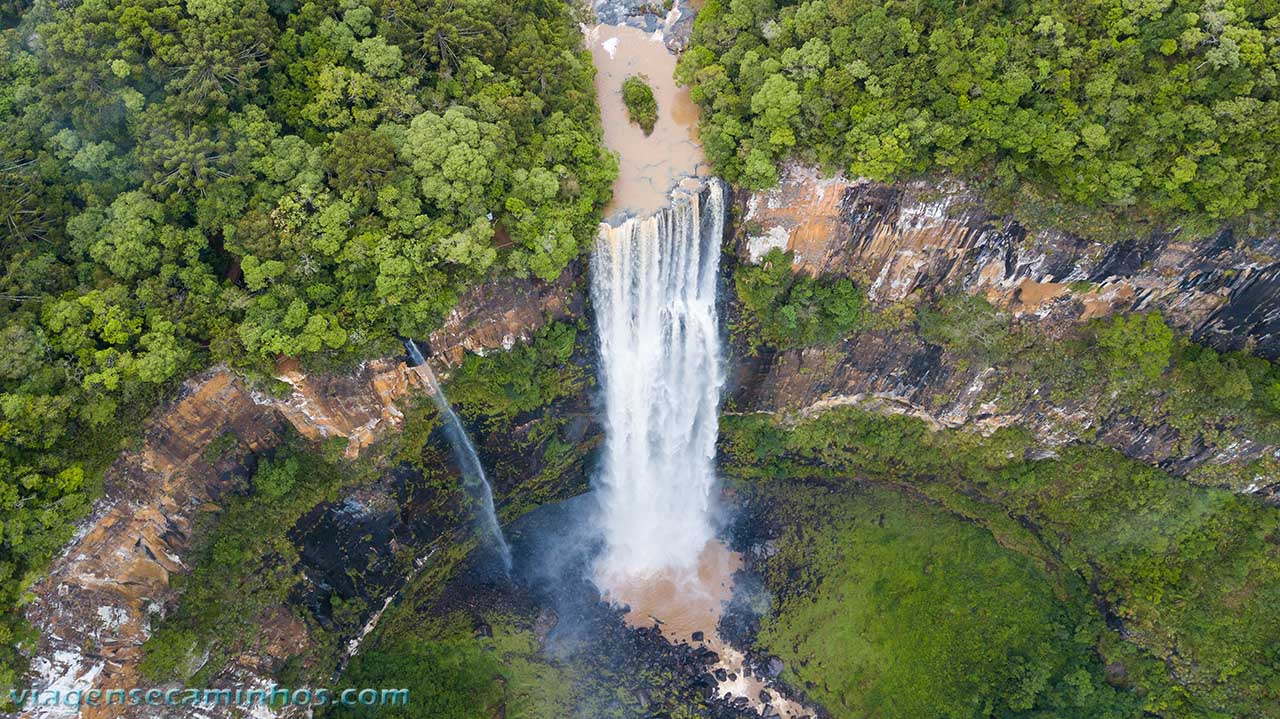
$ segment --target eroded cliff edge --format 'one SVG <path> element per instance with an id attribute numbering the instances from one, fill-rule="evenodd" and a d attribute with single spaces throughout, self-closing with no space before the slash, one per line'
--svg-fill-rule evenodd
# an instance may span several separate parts
<path id="1" fill-rule="evenodd" d="M 52 689 L 129 688 L 138 684 L 142 645 L 176 595 L 170 580 L 189 569 L 185 562 L 202 517 L 217 512 L 220 500 L 250 473 L 256 456 L 281 444 L 292 431 L 311 441 L 340 443 L 343 456 L 354 458 L 378 438 L 398 429 L 404 420 L 403 408 L 425 389 L 421 378 L 398 357 L 365 361 L 346 374 L 309 374 L 292 362 L 281 363 L 274 393 L 218 366 L 191 378 L 146 422 L 139 445 L 118 458 L 104 478 L 104 494 L 67 548 L 32 590 L 34 598 L 25 611 L 29 622 L 41 632 L 27 685 Z M 464 353 L 511 348 L 581 299 L 574 286 L 577 273 L 568 270 L 556 284 L 504 279 L 469 290 L 441 328 L 425 340 L 438 368 L 457 365 Z M 253 655 L 239 656 L 221 674 L 249 687 L 261 683 L 276 663 L 296 653 L 311 640 L 303 623 L 283 605 L 266 627 Z M 376 515 L 395 484 L 394 477 L 378 486 L 352 489 L 340 503 L 352 515 Z M 82 717 L 144 715 L 155 708 L 86 707 Z M 25 712 L 23 716 L 62 716 L 76 714 L 73 707 L 44 707 Z M 319 526 L 327 519 L 321 511 L 308 519 Z M 393 563 L 392 548 L 383 547 L 387 568 Z"/>
<path id="2" fill-rule="evenodd" d="M 774 191 L 737 196 L 739 219 L 733 248 L 740 262 L 757 263 L 773 248 L 792 252 L 793 270 L 818 276 L 850 277 L 867 290 L 868 299 L 879 310 L 912 312 L 917 305 L 953 291 L 980 295 L 1021 323 L 1035 324 L 1047 336 L 1064 336 L 1087 320 L 1116 313 L 1160 310 L 1169 324 L 1202 343 L 1224 350 L 1243 349 L 1273 360 L 1280 352 L 1280 239 L 1240 238 L 1227 229 L 1209 238 L 1184 240 L 1170 233 L 1103 244 L 1052 231 L 1030 232 L 1015 222 L 987 212 L 975 196 L 959 185 L 933 186 L 921 182 L 892 186 L 865 181 L 823 177 L 809 168 L 790 167 Z M 760 411 L 809 416 L 840 404 L 915 415 L 938 427 L 967 427 L 985 432 L 1014 424 L 1034 431 L 1046 450 L 1074 441 L 1093 440 L 1196 481 L 1270 495 L 1280 483 L 1280 448 L 1228 427 L 1210 441 L 1182 432 L 1165 417 L 1113 410 L 1104 399 L 1054 396 L 1050 381 L 1015 394 L 1002 391 L 1008 369 L 960 358 L 903 327 L 878 327 L 859 331 L 837 343 L 748 356 L 744 350 L 730 397 L 731 411 Z"/>
<path id="3" fill-rule="evenodd" d="M 771 247 L 794 251 L 797 271 L 855 278 L 879 308 L 956 290 L 980 294 L 1024 321 L 1062 328 L 1111 313 L 1159 308 L 1173 325 L 1206 343 L 1225 348 L 1249 348 L 1268 358 L 1280 354 L 1280 240 L 1241 239 L 1228 232 L 1194 242 L 1163 235 L 1103 245 L 1052 232 L 1032 232 L 989 213 L 964 188 L 823 179 L 811 170 L 792 168 L 774 192 L 740 195 L 732 248 L 742 262 L 758 261 Z M 106 493 L 69 548 L 37 585 L 27 615 L 43 634 L 33 666 L 36 684 L 127 687 L 138 682 L 137 661 L 160 609 L 173 599 L 171 576 L 183 572 L 196 516 L 215 510 L 230 478 L 245 475 L 244 464 L 294 430 L 312 440 L 338 439 L 350 458 L 402 421 L 404 403 L 422 388 L 398 358 L 371 361 L 342 376 L 310 375 L 288 364 L 279 373 L 290 390 L 277 398 L 219 367 L 194 378 L 149 422 L 141 446 L 121 457 L 106 478 Z M 1013 424 L 1032 428 L 1046 448 L 1090 438 L 1193 479 L 1222 483 L 1218 467 L 1249 468 L 1226 482 L 1238 492 L 1272 493 L 1276 484 L 1276 447 L 1241 435 L 1212 446 L 1187 442 L 1165 423 L 1128 415 L 1097 416 L 1097 407 L 1045 397 L 1012 404 L 991 389 L 999 384 L 995 369 L 961 361 L 909 332 L 881 328 L 856 333 L 836 344 L 736 358 L 737 374 L 728 399 L 730 411 L 809 415 L 840 404 L 913 414 L 938 425 L 988 430 Z M 508 349 L 528 339 L 549 318 L 581 310 L 580 266 L 549 286 L 510 279 L 473 288 L 428 344 L 437 366 L 456 367 L 467 353 Z M 302 624 L 283 608 L 253 656 L 240 657 L 238 678 L 251 683 L 270 675 L 270 666 L 309 641 Z M 353 504 L 372 511 L 387 498 L 376 491 L 350 495 Z"/>
<path id="4" fill-rule="evenodd" d="M 1249 348 L 1268 359 L 1280 356 L 1280 238 L 1243 238 L 1226 229 L 1211 237 L 1186 241 L 1174 233 L 1100 243 L 1053 231 L 1031 232 L 1014 221 L 988 213 L 976 196 L 954 182 L 939 186 L 918 182 L 896 185 L 823 177 L 811 168 L 789 167 L 776 188 L 766 193 L 740 194 L 741 218 L 737 249 L 744 259 L 757 259 L 774 246 L 795 252 L 796 269 L 812 273 L 850 276 L 862 282 L 874 304 L 899 302 L 916 292 L 935 292 L 952 288 L 980 294 L 1018 316 L 1029 315 L 1048 320 L 1082 320 L 1114 312 L 1160 309 L 1172 324 L 1198 340 L 1222 349 Z"/>

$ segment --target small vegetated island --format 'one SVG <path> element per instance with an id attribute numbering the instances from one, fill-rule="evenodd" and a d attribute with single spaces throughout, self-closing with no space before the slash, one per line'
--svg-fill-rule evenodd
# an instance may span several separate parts
<path id="1" fill-rule="evenodd" d="M 643 75 L 632 75 L 625 79 L 622 86 L 623 98 L 631 121 L 640 126 L 646 135 L 651 134 L 657 121 L 657 104 L 651 87 Z"/>

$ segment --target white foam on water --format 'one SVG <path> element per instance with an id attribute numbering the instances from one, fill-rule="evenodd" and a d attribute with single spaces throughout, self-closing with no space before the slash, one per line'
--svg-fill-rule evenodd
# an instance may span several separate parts
<path id="1" fill-rule="evenodd" d="M 719 393 L 724 380 L 716 302 L 716 286 L 725 207 L 725 189 L 719 180 L 709 179 L 703 188 L 681 187 L 672 192 L 672 205 L 649 217 L 631 219 L 616 227 L 602 225 L 591 264 L 592 293 L 599 335 L 606 432 L 602 472 L 597 479 L 605 546 L 597 567 L 598 579 L 606 588 L 629 578 L 695 568 L 700 552 L 714 536 L 712 517 Z"/>

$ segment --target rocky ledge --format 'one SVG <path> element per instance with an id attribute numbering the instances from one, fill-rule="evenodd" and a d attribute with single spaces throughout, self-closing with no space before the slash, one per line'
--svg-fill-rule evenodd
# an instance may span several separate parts
<path id="1" fill-rule="evenodd" d="M 1080 321 L 1119 312 L 1160 309 L 1171 324 L 1218 349 L 1246 349 L 1275 360 L 1280 350 L 1280 238 L 1237 238 L 1228 228 L 1209 238 L 1184 240 L 1174 235 L 1156 235 L 1103 244 L 1052 231 L 1030 232 L 1015 222 L 987 212 L 975 196 L 960 185 L 931 186 L 921 182 L 897 185 L 824 177 L 809 168 L 791 167 L 776 190 L 737 196 L 739 224 L 733 246 L 740 262 L 758 262 L 773 248 L 792 251 L 795 272 L 851 277 L 867 288 L 871 303 L 881 307 L 956 291 L 980 294 L 1021 321 L 1038 323 L 1058 337 Z M 1280 449 L 1236 430 L 1211 445 L 1182 433 L 1163 419 L 1111 411 L 1095 399 L 1053 402 L 1047 387 L 1012 400 L 1001 395 L 1002 369 L 968 363 L 900 328 L 860 332 L 838 344 L 739 358 L 730 396 L 734 411 L 765 411 L 800 417 L 843 405 L 913 415 L 937 427 L 965 427 L 986 433 L 1005 426 L 1022 426 L 1034 432 L 1047 452 L 1065 443 L 1091 439 L 1190 479 L 1263 496 L 1275 496 L 1280 485 Z"/>
<path id="2" fill-rule="evenodd" d="M 864 283 L 874 304 L 902 301 L 914 293 L 933 293 L 954 289 L 980 294 L 1016 315 L 1060 321 L 1077 321 L 1116 312 L 1160 309 L 1171 323 L 1201 341 L 1222 349 L 1249 348 L 1265 358 L 1280 358 L 1280 237 L 1244 238 L 1227 229 L 1207 238 L 1185 239 L 1174 233 L 1128 238 L 1105 244 L 1050 230 L 1031 232 L 1013 220 L 990 214 L 975 195 L 960 184 L 915 182 L 895 185 L 823 176 L 811 168 L 789 167 L 774 191 L 739 195 L 741 226 L 736 250 L 745 261 L 756 261 L 773 247 L 793 251 L 797 271 L 850 276 Z"/>

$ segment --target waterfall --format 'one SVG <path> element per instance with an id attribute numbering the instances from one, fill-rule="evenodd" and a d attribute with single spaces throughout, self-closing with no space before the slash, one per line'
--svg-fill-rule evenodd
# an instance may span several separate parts
<path id="1" fill-rule="evenodd" d="M 492 489 L 471 439 L 447 399 L 428 363 L 412 339 L 407 339 L 405 345 L 415 367 L 427 382 L 432 399 L 444 421 L 444 428 L 463 478 L 464 485 L 477 501 L 480 506 L 481 521 L 490 535 L 507 571 L 511 571 L 512 563 L 511 552 L 497 519 Z"/>
<path id="2" fill-rule="evenodd" d="M 692 569 L 705 545 L 713 538 L 712 511 L 719 394 L 723 379 L 716 301 L 717 275 L 725 208 L 725 187 L 713 178 L 700 188 L 673 190 L 671 206 L 649 217 L 629 220 L 617 228 L 602 224 L 591 262 L 591 287 L 599 339 L 606 436 L 602 470 L 597 482 L 605 547 L 597 571 L 606 586 L 631 578 Z"/>

